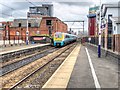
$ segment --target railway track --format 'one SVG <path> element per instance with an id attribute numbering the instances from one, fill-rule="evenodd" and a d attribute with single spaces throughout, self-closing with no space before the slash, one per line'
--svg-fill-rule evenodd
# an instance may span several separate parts
<path id="1" fill-rule="evenodd" d="M 17 51 L 15 51 L 3 54 L 0 55 L 0 63 L 4 64 L 4 63 L 14 60 L 14 59 L 22 57 L 33 54 L 33 53 L 40 52 L 40 50 L 43 50 L 52 46 L 48 45 L 45 45 L 47 46 L 35 47 L 26 49 Z"/>
<path id="2" fill-rule="evenodd" d="M 15 70 L 28 64 L 34 61 L 47 55 L 50 53 L 55 52 L 53 51 L 57 50 L 57 48 L 56 48 L 53 47 L 49 48 L 41 52 L 37 52 L 34 54 L 32 54 L 21 59 L 21 58 L 18 60 L 10 63 L 6 65 L 3 65 L 0 69 L 0 76 L 2 76 Z"/>
<path id="3" fill-rule="evenodd" d="M 32 76 L 36 76 L 32 74 L 34 74 L 38 72 L 39 70 L 41 73 L 41 70 L 45 71 L 44 70 L 50 71 L 50 73 L 49 71 L 48 73 L 47 71 L 49 78 L 50 76 L 50 74 L 51 71 L 51 70 L 48 70 L 43 68 L 50 66 L 49 67 L 48 69 L 52 66 L 52 67 L 56 66 L 55 69 L 62 63 L 63 59 L 60 58 L 64 58 L 64 60 L 71 51 L 69 51 L 70 49 L 70 48 L 74 48 L 72 46 L 76 47 L 74 46 L 76 45 L 68 45 L 68 46 L 61 48 L 58 49 L 60 50 L 57 50 L 54 52 L 50 54 L 49 54 L 43 58 L 42 57 L 42 61 L 37 61 L 39 62 L 35 61 L 37 62 L 35 63 L 41 62 L 43 63 L 39 63 L 40 65 L 37 64 L 34 70 L 29 69 L 31 68 L 26 69 L 29 70 L 29 73 L 28 73 L 25 75 L 24 76 L 25 72 L 21 77 L 20 76 L 18 80 L 18 77 L 15 83 L 15 81 L 11 79 L 10 81 L 9 80 L 5 79 L 8 80 L 6 82 L 8 81 L 10 82 L 8 83 L 12 83 L 10 84 L 8 84 L 4 82 L 3 82 L 2 86 L 3 84 L 3 88 L 10 88 L 10 90 L 17 87 L 17 86 L 20 87 L 22 87 L 18 85 L 23 85 L 21 83 L 25 82 L 23 81 L 28 82 L 24 80 L 26 80 Z M 46 80 L 46 77 L 45 80 L 40 80 L 45 83 L 47 79 L 48 79 L 48 76 Z M 54 60 L 57 64 L 53 63 Z M 52 70 L 52 71 L 52 74 L 54 71 L 56 70 Z M 15 77 L 18 75 L 15 75 L 14 80 L 15 78 Z M 68 54 L 67 52 L 68 50 L 69 52 Z M 60 63 L 58 64 L 58 60 Z M 7 77 L 6 75 L 4 78 Z M 18 74 L 19 76 L 21 75 L 19 74 Z M 41 74 L 40 74 L 40 75 L 44 76 Z M 67 53 L 66 55 L 64 54 Z M 56 59 L 58 58 L 59 60 Z M 41 85 L 40 88 L 42 85 L 41 83 Z M 45 75 L 47 75 L 46 73 Z M 61 56 L 63 57 L 60 57 Z M 53 64 L 50 64 L 51 63 Z"/>
<path id="4" fill-rule="evenodd" d="M 26 84 L 27 81 L 27 86 L 29 88 L 41 88 L 42 86 L 53 73 L 59 66 L 67 56 L 68 56 L 71 51 L 71 49 L 72 51 L 74 47 L 71 48 L 71 45 L 70 47 L 66 49 L 61 53 L 60 53 L 56 56 L 54 57 L 46 63 L 44 64 L 40 67 L 28 75 L 17 83 L 10 88 L 10 90 L 11 90 L 16 87 L 18 88 L 22 88 L 27 87 L 25 86 Z M 29 85 L 28 82 L 30 78 L 33 78 L 37 76 L 34 74 L 38 74 L 38 71 L 41 76 L 41 77 L 38 78 L 42 78 L 45 80 L 39 80 L 41 84 L 36 83 L 38 84 L 35 83 L 38 81 L 31 82 L 33 83 Z M 44 75 L 49 75 L 45 77 L 44 76 Z M 59 58 L 59 62 L 58 64 L 58 60 Z M 62 57 L 63 60 L 61 60 Z M 54 66 L 54 71 L 53 69 Z M 51 75 L 50 73 L 51 71 Z M 64 59 L 63 58 L 64 56 Z"/>

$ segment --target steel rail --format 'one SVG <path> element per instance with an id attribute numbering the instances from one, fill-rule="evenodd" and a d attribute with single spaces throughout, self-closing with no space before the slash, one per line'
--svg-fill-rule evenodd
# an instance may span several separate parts
<path id="1" fill-rule="evenodd" d="M 56 58 L 59 57 L 59 56 L 70 48 L 72 47 L 70 46 L 67 48 L 62 52 L 58 55 L 53 58 L 53 59 L 49 61 L 45 64 L 40 67 L 31 73 L 29 74 L 18 82 L 14 85 L 7 90 L 12 90 L 13 89 L 23 82 L 28 78 L 38 71 L 42 69 L 51 62 Z"/>

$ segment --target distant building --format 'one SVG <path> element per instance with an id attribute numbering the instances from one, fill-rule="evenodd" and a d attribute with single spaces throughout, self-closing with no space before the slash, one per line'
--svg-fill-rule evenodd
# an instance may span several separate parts
<path id="1" fill-rule="evenodd" d="M 2 35 L 3 37 L 3 32 L 4 28 L 1 22 L 0 24 L 0 40 L 4 39 L 3 38 Z"/>
<path id="2" fill-rule="evenodd" d="M 29 39 L 32 36 L 51 36 L 49 35 L 54 36 L 52 35 L 56 32 L 64 32 L 66 33 L 68 29 L 67 24 L 66 24 L 56 17 L 43 17 L 41 18 L 30 18 L 28 19 L 28 23 Z M 4 40 L 19 40 L 26 41 L 26 37 L 27 25 L 27 19 L 13 19 L 15 20 L 11 23 L 6 22 L 6 25 L 5 22 L 2 22 L 6 28 L 4 28 L 3 33 L 4 33 L 3 38 L 4 36 Z"/>
<path id="3" fill-rule="evenodd" d="M 119 53 L 120 55 L 120 43 L 119 45 L 120 41 L 120 15 L 119 10 L 120 12 L 120 7 L 119 3 L 114 3 L 110 4 L 102 4 L 102 7 L 101 5 L 100 9 L 96 10 L 96 7 L 94 12 L 94 7 L 89 9 L 89 15 L 87 16 L 89 21 L 88 22 L 88 32 L 89 32 L 88 34 L 90 38 L 90 43 L 97 45 L 98 45 L 99 31 L 100 28 L 101 32 L 101 46 L 107 50 L 107 49 L 111 50 L 116 53 Z M 101 23 L 100 20 L 100 16 L 101 18 Z M 101 9 L 101 11 L 99 10 Z M 101 12 L 101 16 L 100 15 Z"/>
<path id="4" fill-rule="evenodd" d="M 10 33 L 10 28 L 13 22 L 9 21 L 7 22 L 0 22 L 1 25 L 0 26 L 1 31 L 2 35 L 2 39 L 4 39 L 9 40 L 10 38 L 9 39 Z"/>
<path id="5" fill-rule="evenodd" d="M 89 10 L 89 15 L 87 16 L 88 18 L 88 35 L 90 36 L 94 36 L 96 31 L 96 13 L 98 9 L 99 11 L 99 7 L 97 6 L 93 7 L 90 7 Z"/>
<path id="6" fill-rule="evenodd" d="M 51 4 L 42 4 L 42 6 L 29 7 L 29 9 L 28 16 L 31 17 L 43 17 L 46 16 L 44 17 L 48 16 L 53 17 L 53 5 Z"/>

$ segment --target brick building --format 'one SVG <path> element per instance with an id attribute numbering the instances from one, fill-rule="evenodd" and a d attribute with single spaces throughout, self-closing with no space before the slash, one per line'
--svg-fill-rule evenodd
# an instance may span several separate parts
<path id="1" fill-rule="evenodd" d="M 88 35 L 91 37 L 96 35 L 96 13 L 99 9 L 99 6 L 94 6 L 96 7 L 90 7 L 89 10 L 89 15 L 87 16 L 88 18 Z"/>
<path id="2" fill-rule="evenodd" d="M 1 37 L 2 36 L 1 40 L 2 39 L 6 38 L 7 41 L 9 38 L 10 33 L 10 29 L 11 25 L 13 22 L 8 21 L 6 22 L 0 22 L 1 26 L 0 24 L 1 31 L 0 32 L 2 33 Z"/>
<path id="3" fill-rule="evenodd" d="M 43 17 L 39 18 L 29 18 L 28 21 L 28 25 L 29 37 L 34 36 L 40 36 L 44 35 L 47 36 L 51 35 L 51 36 L 56 32 L 67 32 L 67 24 L 66 24 L 56 17 Z M 3 36 L 4 40 L 19 40 L 26 41 L 26 37 L 27 25 L 27 19 L 15 19 L 15 20 L 7 25 L 8 24 L 5 24 L 6 28 L 6 29 L 3 30 L 4 34 Z M 50 21 L 51 21 L 51 25 L 47 25 L 47 20 Z M 9 33 L 8 37 L 6 37 L 7 35 L 5 33 L 7 29 Z"/>

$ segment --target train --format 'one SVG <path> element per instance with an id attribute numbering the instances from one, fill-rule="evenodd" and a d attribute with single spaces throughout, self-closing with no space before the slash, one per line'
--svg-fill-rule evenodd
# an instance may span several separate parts
<path id="1" fill-rule="evenodd" d="M 77 36 L 72 34 L 64 33 L 60 32 L 56 32 L 55 34 L 54 32 L 53 41 L 53 45 L 56 47 L 61 47 L 76 41 L 77 40 Z"/>

